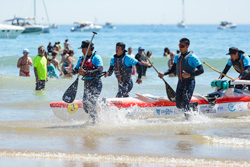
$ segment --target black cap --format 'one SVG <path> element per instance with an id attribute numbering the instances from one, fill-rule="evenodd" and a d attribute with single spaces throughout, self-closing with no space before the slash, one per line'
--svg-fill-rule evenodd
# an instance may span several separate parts
<path id="1" fill-rule="evenodd" d="M 239 49 L 235 47 L 230 47 L 229 49 L 229 53 L 228 53 L 225 55 L 235 54 L 240 51 L 239 50 Z"/>
<path id="2" fill-rule="evenodd" d="M 126 53 L 128 51 L 126 50 L 125 49 L 126 45 L 122 42 L 119 42 L 115 45 L 120 47 L 124 50 L 125 50 Z"/>
<path id="3" fill-rule="evenodd" d="M 84 41 L 82 41 L 82 43 L 81 47 L 80 47 L 77 49 L 86 48 L 89 46 L 90 42 L 91 41 L 86 40 Z M 90 46 L 92 49 L 94 46 L 94 44 L 92 42 Z"/>

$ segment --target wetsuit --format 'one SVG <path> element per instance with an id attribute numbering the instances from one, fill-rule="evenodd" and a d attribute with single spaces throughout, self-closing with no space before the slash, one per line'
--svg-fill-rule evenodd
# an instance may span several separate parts
<path id="1" fill-rule="evenodd" d="M 108 71 L 109 72 L 109 76 L 111 76 L 113 72 L 113 70 L 118 81 L 118 92 L 116 96 L 116 97 L 120 98 L 121 97 L 129 97 L 129 93 L 133 87 L 133 82 L 131 78 L 132 72 L 132 67 L 136 65 L 138 73 L 138 78 L 141 78 L 142 74 L 142 64 L 137 60 L 134 58 L 124 53 L 122 56 L 114 55 L 113 59 L 112 57 L 110 63 L 110 67 Z"/>
<path id="2" fill-rule="evenodd" d="M 175 72 L 177 73 L 178 78 L 178 82 L 176 92 L 176 107 L 178 108 L 182 108 L 186 111 L 190 111 L 190 101 L 192 97 L 194 91 L 195 85 L 195 76 L 197 76 L 203 73 L 204 72 L 203 67 L 200 61 L 196 55 L 190 52 L 189 52 L 185 54 L 184 55 L 180 53 L 180 54 L 175 56 L 173 66 L 166 72 L 163 74 L 166 75 Z M 190 76 L 189 78 L 183 78 L 182 76 L 183 70 L 191 75 Z"/>
<path id="3" fill-rule="evenodd" d="M 229 58 L 227 63 L 222 73 L 227 74 L 232 65 L 236 71 L 240 74 L 238 78 L 244 80 L 250 80 L 250 58 L 247 54 L 242 51 L 239 52 L 239 58 L 235 60 L 233 60 L 230 58 Z M 243 89 L 244 87 L 244 85 L 236 85 L 235 88 L 239 89 Z M 220 75 L 219 79 L 221 79 L 225 76 L 221 75 Z M 249 91 L 250 90 L 250 86 L 248 86 Z"/>
<path id="4" fill-rule="evenodd" d="M 147 59 L 143 54 L 137 53 L 135 57 L 135 60 L 136 58 L 139 62 L 143 61 L 147 62 Z M 142 66 L 143 68 L 142 76 L 146 76 L 146 72 L 148 67 L 146 66 Z"/>
<path id="5" fill-rule="evenodd" d="M 99 76 L 103 71 L 103 63 L 101 58 L 99 55 L 95 55 L 95 53 L 90 56 L 87 56 L 83 67 L 85 70 L 84 84 L 84 88 L 83 101 L 82 101 L 85 112 L 89 113 L 93 122 L 97 119 L 96 105 L 97 101 L 102 89 L 102 82 Z M 78 73 L 78 70 L 82 63 L 84 59 L 84 56 L 80 57 L 75 68 L 74 69 L 73 73 Z"/>

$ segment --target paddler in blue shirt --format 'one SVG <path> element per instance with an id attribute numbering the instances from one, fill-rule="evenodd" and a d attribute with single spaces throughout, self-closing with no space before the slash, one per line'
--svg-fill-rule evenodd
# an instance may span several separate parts
<path id="1" fill-rule="evenodd" d="M 116 53 L 112 59 L 111 57 L 110 66 L 108 71 L 105 75 L 105 77 L 113 75 L 112 74 L 114 70 L 114 72 L 118 82 L 118 92 L 116 96 L 117 97 L 119 98 L 124 97 L 129 97 L 129 93 L 133 87 L 133 82 L 131 78 L 133 65 L 134 66 L 136 66 L 138 71 L 138 77 L 136 81 L 138 84 L 142 83 L 141 77 L 142 75 L 142 64 L 137 60 L 134 58 L 126 54 L 127 51 L 125 49 L 125 44 L 121 42 L 118 42 L 116 45 Z"/>
<path id="2" fill-rule="evenodd" d="M 239 80 L 250 80 L 250 58 L 248 54 L 241 50 L 235 47 L 231 47 L 230 49 L 229 47 L 229 53 L 225 54 L 228 55 L 230 55 L 230 58 L 229 58 L 227 63 L 223 71 L 222 72 L 223 74 L 227 74 L 232 65 L 234 68 L 240 75 L 232 81 Z M 244 89 L 244 85 L 236 85 L 235 88 L 240 89 Z M 225 76 L 221 75 L 220 74 L 219 79 L 221 79 Z M 249 91 L 250 90 L 250 86 L 248 86 Z"/>
<path id="3" fill-rule="evenodd" d="M 79 72 L 79 74 L 83 76 L 84 82 L 84 87 L 83 102 L 83 107 L 86 113 L 89 113 L 93 123 L 96 121 L 97 117 L 96 109 L 96 105 L 97 101 L 102 89 L 102 82 L 100 77 L 98 77 L 102 74 L 103 70 L 103 64 L 102 60 L 100 56 L 95 54 L 95 53 L 96 52 L 92 53 L 94 49 L 94 45 L 92 42 L 91 44 L 87 54 L 86 54 L 90 41 L 86 40 L 87 41 L 83 41 L 81 47 L 78 49 L 82 49 L 82 53 L 87 56 L 82 69 L 81 65 L 84 59 L 84 56 L 81 56 L 78 61 L 76 66 L 73 71 L 73 75 Z"/>
<path id="4" fill-rule="evenodd" d="M 179 45 L 180 53 L 175 56 L 173 65 L 168 71 L 163 74 L 159 72 L 158 75 L 161 79 L 162 78 L 166 75 L 176 72 L 176 73 L 178 77 L 178 82 L 176 92 L 176 107 L 182 109 L 186 112 L 190 111 L 190 101 L 192 97 L 195 87 L 195 76 L 197 76 L 203 73 L 204 72 L 203 67 L 199 59 L 192 51 L 188 51 L 188 50 L 190 43 L 189 39 L 185 38 L 183 38 L 179 41 Z"/>

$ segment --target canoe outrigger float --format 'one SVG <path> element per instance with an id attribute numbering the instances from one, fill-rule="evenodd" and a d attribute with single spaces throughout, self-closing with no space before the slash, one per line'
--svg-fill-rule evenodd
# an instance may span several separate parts
<path id="1" fill-rule="evenodd" d="M 246 115 L 250 115 L 250 91 L 244 90 L 235 89 L 233 85 L 240 85 L 238 84 L 250 85 L 250 81 L 243 80 L 231 81 L 219 81 L 212 81 L 211 86 L 215 88 L 215 92 L 202 96 L 203 95 L 194 94 L 191 100 L 191 103 L 198 102 L 198 112 L 211 117 L 232 117 Z M 120 98 L 111 98 L 103 99 L 102 103 L 98 109 L 97 113 L 108 107 L 115 107 L 119 109 L 127 109 L 128 113 L 133 112 L 133 107 L 137 107 L 136 112 L 145 113 L 152 113 L 153 116 L 158 117 L 167 117 L 174 116 L 182 114 L 184 116 L 183 111 L 175 107 L 175 102 L 171 102 L 167 97 L 163 97 L 155 96 L 148 94 L 136 94 L 136 97 Z M 82 102 L 79 100 L 77 100 L 69 104 L 62 101 L 58 102 L 54 102 L 50 104 L 55 116 L 63 120 L 89 120 L 89 115 L 83 109 Z"/>

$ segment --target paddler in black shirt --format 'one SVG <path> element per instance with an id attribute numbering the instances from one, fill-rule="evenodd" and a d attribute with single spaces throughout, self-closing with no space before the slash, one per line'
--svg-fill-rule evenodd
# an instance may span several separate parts
<path id="1" fill-rule="evenodd" d="M 133 82 L 131 78 L 132 72 L 132 67 L 135 66 L 137 67 L 138 75 L 137 81 L 135 82 L 139 84 L 142 83 L 141 77 L 142 75 L 142 64 L 139 62 L 134 58 L 133 57 L 126 54 L 127 51 L 125 49 L 125 44 L 121 42 L 118 42 L 116 45 L 116 53 L 112 59 L 111 57 L 110 66 L 108 71 L 105 75 L 105 77 L 110 76 L 111 76 L 114 71 L 116 77 L 118 81 L 118 92 L 116 96 L 116 97 L 120 98 L 121 97 L 129 97 L 129 93 L 133 87 Z"/>

